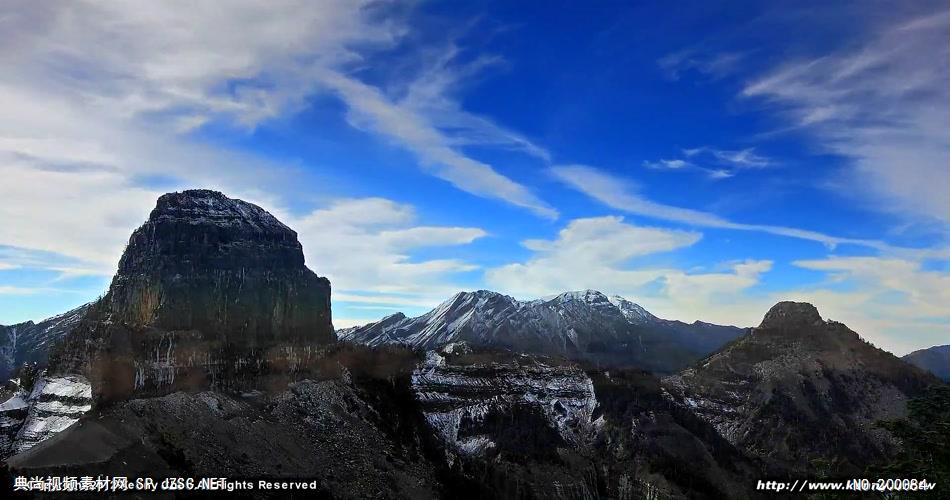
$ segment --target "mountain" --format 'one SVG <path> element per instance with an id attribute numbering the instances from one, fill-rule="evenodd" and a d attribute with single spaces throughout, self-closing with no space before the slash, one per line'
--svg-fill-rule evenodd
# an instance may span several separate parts
<path id="1" fill-rule="evenodd" d="M 464 341 L 476 346 L 497 348 L 520 352 L 562 356 L 588 361 L 607 366 L 635 366 L 659 372 L 671 372 L 683 367 L 741 335 L 744 329 L 696 322 L 691 324 L 657 318 L 640 306 L 618 296 L 610 297 L 593 290 L 570 292 L 531 301 L 519 301 L 509 296 L 481 289 L 475 292 L 461 292 L 420 317 L 410 318 L 400 313 L 361 327 L 343 329 L 338 332 L 339 339 L 371 346 L 395 344 L 430 350 L 458 341 Z"/>
<path id="2" fill-rule="evenodd" d="M 134 392 L 164 393 L 183 387 L 240 386 L 264 383 L 263 375 L 295 377 L 316 359 L 315 347 L 336 341 L 330 317 L 330 282 L 307 269 L 296 233 L 260 207 L 210 190 L 190 190 L 161 196 L 146 222 L 132 234 L 106 296 L 90 307 L 84 319 L 49 356 L 51 374 L 82 374 L 90 380 L 97 398 L 123 398 Z"/>
<path id="3" fill-rule="evenodd" d="M 918 350 L 904 356 L 902 359 L 920 368 L 928 371 L 945 381 L 950 382 L 950 345 L 944 345 L 942 346 L 935 346 L 930 348 Z"/>
<path id="4" fill-rule="evenodd" d="M 57 342 L 77 325 L 91 304 L 85 304 L 62 314 L 44 320 L 37 323 L 30 321 L 9 326 L 0 326 L 0 379 L 7 379 L 17 367 L 24 363 L 36 363 L 41 366 L 46 366 L 49 348 Z"/>
<path id="5" fill-rule="evenodd" d="M 835 473 L 843 475 L 862 472 L 868 464 L 884 461 L 893 455 L 899 444 L 876 422 L 901 418 L 905 413 L 908 400 L 939 381 L 930 375 L 871 345 L 841 323 L 823 320 L 814 306 L 806 303 L 780 302 L 769 310 L 759 327 L 694 366 L 664 380 L 664 386 L 673 398 L 713 425 L 721 435 L 735 445 L 781 469 L 798 473 Z"/>
<path id="6" fill-rule="evenodd" d="M 332 327 L 329 282 L 306 268 L 297 235 L 262 209 L 211 191 L 187 191 L 162 196 L 147 222 L 133 234 L 107 295 L 91 305 L 50 353 L 48 370 L 33 378 L 31 369 L 3 387 L 14 395 L 0 405 L 0 483 L 13 484 L 12 476 L 306 478 L 315 498 L 757 498 L 758 479 L 831 475 L 855 476 L 896 456 L 938 471 L 942 449 L 918 453 L 946 433 L 947 386 L 925 372 L 868 344 L 841 323 L 824 321 L 812 305 L 784 302 L 774 306 L 755 330 L 662 320 L 632 302 L 588 290 L 523 302 L 489 291 L 462 293 L 417 319 L 397 314 L 369 326 L 341 331 L 338 343 Z M 657 371 L 683 365 L 726 343 L 691 367 L 663 379 L 639 367 Z M 888 470 L 897 477 L 924 477 L 915 468 Z"/>

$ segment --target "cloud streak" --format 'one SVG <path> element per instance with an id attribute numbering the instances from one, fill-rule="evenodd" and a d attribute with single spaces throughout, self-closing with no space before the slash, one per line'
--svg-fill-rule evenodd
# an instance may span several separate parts
<path id="1" fill-rule="evenodd" d="M 868 34 L 860 44 L 813 58 L 787 62 L 746 83 L 740 96 L 767 104 L 795 128 L 812 132 L 815 140 L 828 150 L 852 160 L 850 181 L 874 195 L 868 206 L 940 221 L 946 226 L 950 219 L 950 177 L 947 173 L 950 138 L 950 85 L 950 9 L 909 20 L 898 21 Z"/>
<path id="2" fill-rule="evenodd" d="M 756 152 L 754 148 L 748 148 L 740 150 L 725 150 L 707 147 L 684 149 L 681 158 L 664 159 L 643 162 L 644 167 L 656 170 L 677 171 L 697 171 L 705 173 L 709 178 L 716 180 L 734 177 L 739 171 L 768 168 L 776 164 L 773 160 Z M 714 167 L 704 166 L 711 163 Z"/>
<path id="3" fill-rule="evenodd" d="M 637 301 L 663 317 L 690 320 L 700 319 L 725 323 L 753 324 L 768 306 L 766 297 L 758 302 L 747 295 L 746 291 L 760 283 L 760 278 L 772 268 L 772 261 L 752 260 L 722 263 L 718 268 L 687 272 L 675 267 L 637 264 L 637 258 L 679 251 L 694 245 L 703 238 L 699 232 L 640 226 L 625 222 L 621 216 L 574 219 L 551 240 L 525 240 L 521 244 L 533 254 L 523 262 L 514 262 L 486 270 L 485 279 L 490 286 L 503 292 L 528 299 L 568 290 L 588 288 L 625 296 Z"/>
<path id="4" fill-rule="evenodd" d="M 373 132 L 414 151 L 427 171 L 470 193 L 523 207 L 543 217 L 554 218 L 558 214 L 522 185 L 463 153 L 460 148 L 477 145 L 515 149 L 543 159 L 547 153 L 526 139 L 484 118 L 465 113 L 449 93 L 456 79 L 480 70 L 484 65 L 449 65 L 452 59 L 420 75 L 400 102 L 351 75 L 376 50 L 393 47 L 407 31 L 399 18 L 387 17 L 373 1 L 236 0 L 223 9 L 215 2 L 78 2 L 13 2 L 0 18 L 0 37 L 11 42 L 0 47 L 0 129 L 0 244 L 80 260 L 72 269 L 111 274 L 128 234 L 145 216 L 159 193 L 194 186 L 218 189 L 246 199 L 262 200 L 270 208 L 281 207 L 283 197 L 302 192 L 303 180 L 321 175 L 199 141 L 193 132 L 210 123 L 242 132 L 302 109 L 314 94 L 331 93 L 343 97 L 355 122 L 369 123 Z"/>
<path id="5" fill-rule="evenodd" d="M 553 175 L 567 185 L 612 208 L 632 214 L 693 226 L 758 232 L 818 242 L 832 248 L 841 245 L 854 245 L 894 253 L 947 258 L 948 249 L 920 250 L 896 248 L 878 240 L 844 238 L 813 231 L 774 225 L 750 224 L 735 222 L 708 212 L 673 206 L 655 202 L 639 194 L 631 183 L 592 167 L 581 165 L 560 165 L 551 168 Z"/>
<path id="6" fill-rule="evenodd" d="M 431 109 L 419 106 L 420 96 L 413 94 L 406 101 L 393 101 L 377 88 L 339 73 L 328 72 L 321 79 L 322 83 L 335 91 L 349 107 L 349 121 L 355 126 L 378 133 L 415 153 L 428 171 L 459 189 L 477 196 L 496 199 L 524 208 L 541 217 L 552 219 L 558 218 L 558 212 L 540 199 L 524 186 L 497 172 L 492 166 L 461 153 L 455 146 L 459 144 L 478 144 L 503 145 L 523 150 L 535 156 L 545 157 L 547 153 L 525 140 L 506 132 L 487 121 L 465 113 L 458 109 L 438 109 L 443 125 L 455 124 L 456 137 L 448 135 L 435 125 Z M 436 101 L 445 99 L 443 95 L 430 96 Z M 430 88 L 427 92 L 436 92 Z"/>

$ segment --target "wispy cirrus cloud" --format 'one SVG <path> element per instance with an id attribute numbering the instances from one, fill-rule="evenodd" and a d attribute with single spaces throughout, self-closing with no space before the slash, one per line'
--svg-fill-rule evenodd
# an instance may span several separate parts
<path id="1" fill-rule="evenodd" d="M 477 270 L 478 265 L 458 259 L 416 259 L 411 255 L 415 250 L 466 245 L 488 235 L 485 230 L 475 227 L 439 226 L 420 225 L 414 206 L 382 198 L 341 199 L 301 217 L 287 219 L 288 223 L 297 230 L 303 246 L 308 265 L 317 272 L 330 278 L 334 286 L 334 301 L 351 302 L 381 306 L 399 305 L 412 308 L 433 305 L 459 289 L 452 279 L 457 275 Z"/>
<path id="2" fill-rule="evenodd" d="M 736 52 L 728 52 L 710 53 L 693 47 L 668 54 L 657 61 L 659 67 L 670 80 L 679 80 L 686 72 L 695 71 L 714 79 L 723 77 L 734 72 L 746 57 L 746 53 Z"/>
<path id="3" fill-rule="evenodd" d="M 465 154 L 458 148 L 467 145 L 486 145 L 516 149 L 543 159 L 548 159 L 548 153 L 528 140 L 485 119 L 463 111 L 457 104 L 446 96 L 449 87 L 458 78 L 453 73 L 458 70 L 443 65 L 430 71 L 444 76 L 434 76 L 428 73 L 411 83 L 408 95 L 402 99 L 395 99 L 387 95 L 380 89 L 338 72 L 326 73 L 320 81 L 336 92 L 349 108 L 349 122 L 357 127 L 377 133 L 412 151 L 429 172 L 466 192 L 483 197 L 497 199 L 528 210 L 541 217 L 555 219 L 559 213 L 523 185 L 503 175 L 490 165 Z"/>
<path id="4" fill-rule="evenodd" d="M 776 165 L 776 161 L 755 151 L 755 148 L 747 148 L 739 150 L 727 150 L 708 147 L 700 147 L 681 150 L 681 158 L 663 159 L 642 162 L 644 167 L 656 170 L 681 171 L 691 171 L 702 172 L 710 178 L 715 180 L 733 177 L 740 171 L 767 168 Z"/>
<path id="5" fill-rule="evenodd" d="M 694 226 L 747 231 L 753 231 L 818 242 L 832 248 L 841 245 L 855 245 L 891 253 L 943 259 L 950 258 L 950 248 L 916 249 L 907 249 L 894 247 L 882 241 L 876 240 L 840 237 L 819 232 L 783 226 L 741 223 L 727 219 L 712 213 L 655 202 L 640 194 L 632 182 L 613 176 L 593 167 L 582 165 L 559 165 L 550 169 L 554 176 L 569 186 L 610 207 L 627 213 Z"/>
<path id="6" fill-rule="evenodd" d="M 490 60 L 458 64 L 451 49 L 442 60 L 413 74 L 401 96 L 388 95 L 384 82 L 371 85 L 358 78 L 360 64 L 377 51 L 393 47 L 409 29 L 386 2 L 327 0 L 234 1 L 225 8 L 214 2 L 79 2 L 13 2 L 0 17 L 0 37 L 11 42 L 0 46 L 0 152 L 0 244 L 32 254 L 29 264 L 68 275 L 112 273 L 128 235 L 147 215 L 157 196 L 165 191 L 197 186 L 213 188 L 280 210 L 294 194 L 305 194 L 306 180 L 323 175 L 217 144 L 202 142 L 196 131 L 211 123 L 239 134 L 305 108 L 313 95 L 336 95 L 349 107 L 351 122 L 414 152 L 424 170 L 470 193 L 523 207 L 543 217 L 554 218 L 557 212 L 519 183 L 465 153 L 464 148 L 474 145 L 517 150 L 544 159 L 548 152 L 486 118 L 465 112 L 455 97 L 458 81 L 486 69 Z M 417 231 L 419 238 L 435 234 Z"/>
<path id="7" fill-rule="evenodd" d="M 945 228 L 950 218 L 950 177 L 947 173 L 950 138 L 950 85 L 950 11 L 944 10 L 911 19 L 897 18 L 887 25 L 874 27 L 863 39 L 846 48 L 811 57 L 787 61 L 745 83 L 740 96 L 767 104 L 794 128 L 812 132 L 815 141 L 831 151 L 850 159 L 853 165 L 849 183 L 864 188 L 852 191 L 873 195 L 866 205 L 874 208 L 899 212 L 942 222 Z"/>

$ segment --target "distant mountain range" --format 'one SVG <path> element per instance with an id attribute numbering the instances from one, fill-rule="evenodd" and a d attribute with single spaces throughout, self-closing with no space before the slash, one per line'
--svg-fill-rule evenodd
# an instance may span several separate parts
<path id="1" fill-rule="evenodd" d="M 45 367 L 50 347 L 57 342 L 69 331 L 77 325 L 91 304 L 85 304 L 67 312 L 38 322 L 29 321 L 9 326 L 0 326 L 0 379 L 7 379 L 17 367 L 25 363 L 37 363 Z"/>
<path id="2" fill-rule="evenodd" d="M 945 381 L 950 382 L 950 345 L 943 345 L 915 351 L 903 357 L 902 359 L 923 369 L 930 371 Z"/>
<path id="3" fill-rule="evenodd" d="M 690 324 L 658 318 L 639 305 L 618 296 L 609 297 L 595 290 L 568 292 L 536 300 L 523 301 L 492 291 L 481 290 L 473 292 L 461 292 L 421 316 L 409 318 L 399 312 L 372 324 L 337 330 L 338 339 L 371 346 L 402 345 L 420 349 L 435 349 L 454 342 L 463 341 L 477 347 L 489 347 L 519 352 L 558 356 L 587 361 L 604 366 L 627 366 L 668 373 L 683 368 L 743 334 L 745 329 L 699 322 Z"/>

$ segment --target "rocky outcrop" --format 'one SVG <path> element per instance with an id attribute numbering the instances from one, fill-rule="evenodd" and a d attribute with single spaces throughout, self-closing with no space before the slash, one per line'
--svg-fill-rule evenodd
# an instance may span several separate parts
<path id="1" fill-rule="evenodd" d="M 946 382 L 950 382 L 950 345 L 943 345 L 915 351 L 902 357 L 902 359 L 922 369 L 932 373 Z"/>
<path id="2" fill-rule="evenodd" d="M 167 330 L 197 330 L 228 338 L 230 343 L 253 347 L 272 340 L 310 340 L 324 343 L 334 340 L 330 318 L 330 289 L 328 280 L 318 277 L 304 265 L 304 255 L 296 233 L 258 206 L 211 191 L 195 190 L 162 195 L 146 223 L 132 234 L 105 301 L 113 320 L 135 327 L 150 327 Z"/>
<path id="3" fill-rule="evenodd" d="M 91 304 L 85 304 L 67 312 L 36 323 L 31 321 L 9 326 L 0 326 L 0 379 L 5 379 L 11 376 L 15 369 L 25 363 L 35 364 L 40 368 L 46 367 L 49 349 L 76 326 L 89 308 Z"/>
<path id="4" fill-rule="evenodd" d="M 132 234 L 107 294 L 90 309 L 85 318 L 51 356 L 51 372 L 85 374 L 93 384 L 98 398 L 115 399 L 135 394 L 161 394 L 180 388 L 218 387 L 239 389 L 269 383 L 268 375 L 295 375 L 319 358 L 320 347 L 335 340 L 330 311 L 330 283 L 305 267 L 302 249 L 295 232 L 258 206 L 213 191 L 194 190 L 162 195 L 146 223 Z"/>
<path id="5" fill-rule="evenodd" d="M 863 471 L 867 465 L 884 460 L 895 452 L 897 443 L 876 422 L 901 417 L 906 409 L 906 401 L 937 380 L 885 351 L 875 348 L 841 323 L 823 320 L 811 304 L 780 302 L 767 313 L 761 325 L 749 334 L 681 373 L 664 379 L 664 385 L 674 399 L 710 423 L 730 442 L 782 469 L 795 472 L 848 474 Z M 830 470 L 818 471 L 816 463 Z"/>
<path id="6" fill-rule="evenodd" d="M 640 370 L 585 370 L 576 364 L 543 357 L 473 348 L 465 343 L 453 343 L 427 354 L 426 360 L 412 373 L 412 387 L 429 428 L 434 429 L 450 466 L 463 476 L 450 492 L 485 498 L 736 498 L 748 496 L 750 477 L 759 471 L 755 463 L 716 433 L 712 426 L 664 397 L 658 378 Z"/>
<path id="7" fill-rule="evenodd" d="M 511 427 L 502 428 L 497 425 L 499 421 L 511 423 L 506 417 L 516 413 L 538 417 L 534 425 L 548 434 L 549 445 L 578 445 L 590 439 L 596 427 L 591 418 L 596 405 L 596 398 L 590 377 L 575 365 L 551 366 L 529 356 L 505 356 L 497 354 L 488 358 L 475 356 L 465 344 L 455 343 L 427 354 L 426 360 L 412 373 L 412 386 L 427 421 L 449 449 L 450 458 L 455 453 L 480 456 L 494 449 L 522 445 L 504 441 Z"/>
<path id="8" fill-rule="evenodd" d="M 28 450 L 39 443 L 66 429 L 78 421 L 80 417 L 91 409 L 92 400 L 91 386 L 83 377 L 74 375 L 64 377 L 42 376 L 36 380 L 33 388 L 29 392 L 22 390 L 0 405 L 0 457 L 5 457 Z"/>
<path id="9" fill-rule="evenodd" d="M 640 306 L 620 297 L 609 297 L 597 291 L 566 292 L 555 296 L 529 301 L 522 301 L 494 292 L 482 290 L 474 292 L 460 292 L 423 316 L 408 318 L 400 313 L 368 325 L 339 331 L 340 339 L 372 346 L 394 344 L 429 350 L 459 341 L 464 341 L 474 346 L 553 356 L 559 356 L 592 362 L 602 366 L 632 366 L 659 372 L 668 373 L 682 368 L 744 333 L 744 329 L 700 323 L 689 324 L 657 318 Z"/>

